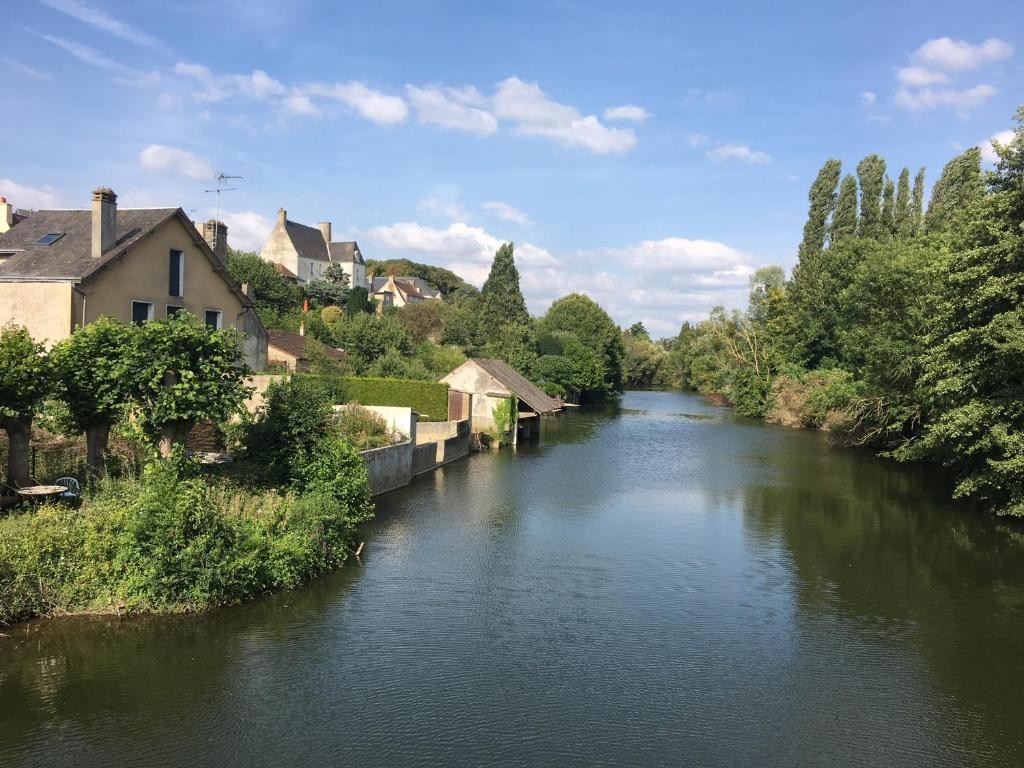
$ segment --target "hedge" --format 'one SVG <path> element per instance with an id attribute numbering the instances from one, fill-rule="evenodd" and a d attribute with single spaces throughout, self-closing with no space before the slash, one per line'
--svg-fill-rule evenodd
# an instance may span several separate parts
<path id="1" fill-rule="evenodd" d="M 409 407 L 418 413 L 420 421 L 446 421 L 448 413 L 448 398 L 449 386 L 444 383 L 430 381 L 322 375 L 319 378 L 326 383 L 338 402 L 355 403 L 367 405 Z"/>

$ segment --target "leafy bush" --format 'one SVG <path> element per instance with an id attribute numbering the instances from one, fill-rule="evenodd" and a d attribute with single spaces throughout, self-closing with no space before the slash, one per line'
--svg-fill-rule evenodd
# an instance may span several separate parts
<path id="1" fill-rule="evenodd" d="M 301 375 L 293 377 L 293 380 L 316 380 L 322 382 L 334 403 L 355 403 L 366 405 L 409 407 L 418 413 L 422 421 L 447 421 L 448 385 L 441 382 L 359 377 Z"/>
<path id="2" fill-rule="evenodd" d="M 777 377 L 773 383 L 771 395 L 771 405 L 766 415 L 767 421 L 795 428 L 825 429 L 832 432 L 841 429 L 851 406 L 858 400 L 858 385 L 848 372 L 837 369 L 823 369 L 809 372 L 797 370 Z"/>
<path id="3" fill-rule="evenodd" d="M 297 464 L 292 485 L 295 491 L 303 495 L 328 497 L 341 504 L 347 511 L 349 520 L 356 522 L 368 519 L 371 515 L 368 474 L 366 465 L 356 449 L 346 440 L 340 436 L 333 436 L 317 444 L 309 456 Z"/>
<path id="4" fill-rule="evenodd" d="M 386 421 L 382 418 L 368 409 L 355 405 L 348 405 L 340 410 L 335 417 L 335 425 L 339 433 L 357 450 L 361 451 L 385 446 L 391 444 L 391 438 L 392 434 Z"/>

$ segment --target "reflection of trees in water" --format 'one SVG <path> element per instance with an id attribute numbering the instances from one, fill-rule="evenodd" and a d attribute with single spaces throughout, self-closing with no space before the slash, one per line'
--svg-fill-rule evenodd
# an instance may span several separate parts
<path id="1" fill-rule="evenodd" d="M 1024 676 L 1024 533 L 1018 524 L 981 517 L 971 510 L 949 503 L 949 479 L 931 468 L 898 466 L 862 455 L 838 451 L 787 451 L 784 446 L 769 458 L 777 472 L 775 483 L 750 485 L 745 492 L 745 519 L 749 534 L 780 542 L 791 558 L 797 580 L 799 608 L 804 616 L 840 614 L 871 633 L 902 637 L 920 655 L 941 685 L 986 726 L 982 738 L 1024 758 L 1024 742 L 1018 729 L 1024 713 L 1018 685 Z"/>
<path id="2" fill-rule="evenodd" d="M 577 409 L 568 409 L 558 416 L 542 419 L 539 447 L 562 444 L 578 444 L 592 439 L 596 430 L 607 420 L 621 415 L 622 409 L 619 399 L 615 399 L 604 403 L 588 405 Z"/>

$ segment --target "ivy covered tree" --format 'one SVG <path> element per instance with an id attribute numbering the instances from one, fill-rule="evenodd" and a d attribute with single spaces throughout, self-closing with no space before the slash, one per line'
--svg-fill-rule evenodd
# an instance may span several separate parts
<path id="1" fill-rule="evenodd" d="M 54 347 L 51 356 L 57 392 L 68 408 L 73 427 L 86 435 L 86 460 L 88 471 L 95 475 L 102 474 L 105 467 L 105 457 L 111 426 L 128 405 L 132 394 L 133 362 L 131 355 L 136 328 L 108 317 L 104 317 L 77 330 L 69 337 Z"/>
<path id="2" fill-rule="evenodd" d="M 192 426 L 199 420 L 224 421 L 240 410 L 249 391 L 243 383 L 247 370 L 242 363 L 238 332 L 231 330 L 214 330 L 186 312 L 180 312 L 171 318 L 144 323 L 135 334 L 129 357 L 134 398 L 139 404 L 145 426 L 155 439 L 161 455 L 169 457 L 175 444 L 183 442 Z"/>
<path id="3" fill-rule="evenodd" d="M 22 487 L 31 483 L 29 460 L 29 451 L 33 418 L 51 391 L 51 364 L 43 344 L 34 340 L 26 328 L 10 324 L 0 328 L 0 425 L 7 434 L 9 446 L 7 473 L 7 484 L 12 487 Z"/>

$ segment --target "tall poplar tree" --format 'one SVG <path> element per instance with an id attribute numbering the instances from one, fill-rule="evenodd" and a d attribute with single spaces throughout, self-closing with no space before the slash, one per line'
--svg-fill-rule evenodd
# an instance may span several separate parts
<path id="1" fill-rule="evenodd" d="M 858 213 L 857 184 L 853 174 L 847 174 L 842 182 L 830 230 L 830 245 L 836 244 L 847 238 L 856 234 Z"/>
<path id="2" fill-rule="evenodd" d="M 973 147 L 947 163 L 933 189 L 924 221 L 924 229 L 929 232 L 941 231 L 949 228 L 962 215 L 969 205 L 981 198 L 984 193 L 984 184 L 980 165 L 981 155 L 979 147 Z"/>
<path id="3" fill-rule="evenodd" d="M 886 165 L 885 160 L 877 154 L 871 154 L 862 159 L 857 167 L 857 174 L 859 182 L 861 197 L 860 218 L 858 228 L 858 234 L 863 237 L 878 239 L 882 239 L 885 231 L 882 220 L 881 198 L 883 193 Z"/>
<path id="4" fill-rule="evenodd" d="M 809 212 L 798 254 L 801 263 L 814 258 L 822 252 L 826 238 L 828 220 L 834 209 L 836 200 L 836 189 L 840 178 L 841 164 L 838 159 L 829 159 L 820 170 L 808 193 L 809 204 Z"/>
<path id="5" fill-rule="evenodd" d="M 923 225 L 923 208 L 925 173 L 925 168 L 921 167 L 915 177 L 911 201 L 911 211 L 913 234 L 919 234 Z"/>
<path id="6" fill-rule="evenodd" d="M 911 207 L 909 169 L 905 167 L 900 171 L 895 201 L 895 210 L 894 229 L 897 239 L 904 241 L 913 236 L 913 213 Z"/>
<path id="7" fill-rule="evenodd" d="M 891 239 L 895 236 L 896 228 L 896 208 L 895 199 L 896 193 L 895 184 L 891 178 L 886 177 L 884 185 L 881 230 L 885 239 Z"/>
<path id="8" fill-rule="evenodd" d="M 513 243 L 509 242 L 503 244 L 497 249 L 489 275 L 482 289 L 480 300 L 480 326 L 484 334 L 494 334 L 502 327 L 508 325 L 529 325 L 530 318 L 520 286 L 519 274 L 515 264 Z"/>

